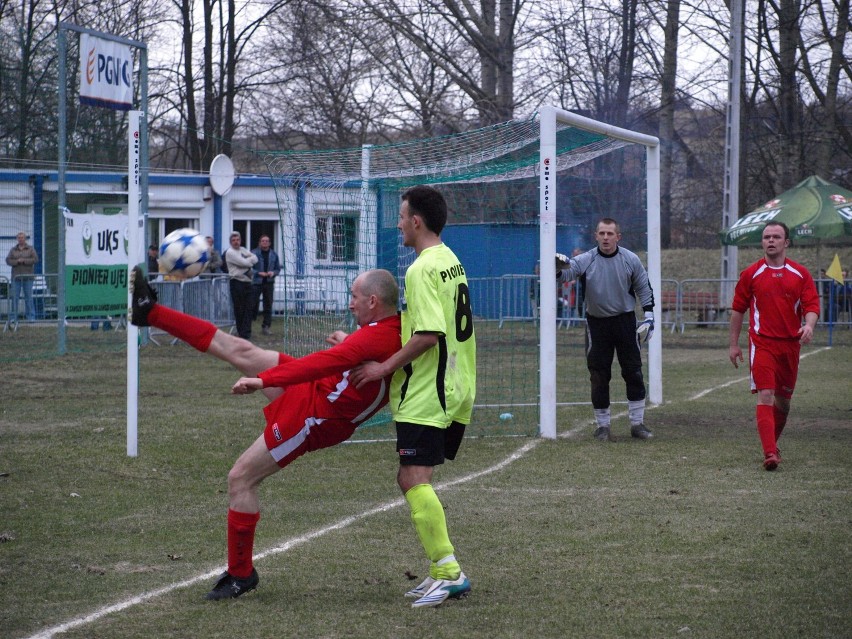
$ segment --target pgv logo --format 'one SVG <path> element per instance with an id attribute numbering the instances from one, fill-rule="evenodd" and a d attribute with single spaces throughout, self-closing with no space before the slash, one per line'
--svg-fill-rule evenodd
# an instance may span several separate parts
<path id="1" fill-rule="evenodd" d="M 130 69 L 131 61 L 110 55 L 105 55 L 102 53 L 98 53 L 96 47 L 92 47 L 88 53 L 86 67 L 86 80 L 90 86 L 96 81 L 97 76 L 97 83 L 105 83 L 109 85 L 130 87 Z"/>

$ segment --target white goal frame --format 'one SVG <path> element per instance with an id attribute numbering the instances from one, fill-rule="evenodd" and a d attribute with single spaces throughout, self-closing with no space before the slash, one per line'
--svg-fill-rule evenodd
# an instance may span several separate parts
<path id="1" fill-rule="evenodd" d="M 554 282 L 556 277 L 555 261 L 552 257 L 556 251 L 556 201 L 559 195 L 556 191 L 556 138 L 557 122 L 643 146 L 646 150 L 647 250 L 647 269 L 651 285 L 656 297 L 661 292 L 660 195 L 660 166 L 658 138 L 603 123 L 563 110 L 548 106 L 540 109 L 540 158 L 539 162 L 540 204 L 539 236 L 540 240 L 540 277 L 542 282 Z M 556 439 L 556 287 L 542 285 L 540 303 L 540 349 L 539 358 L 540 380 L 540 437 Z M 649 402 L 654 405 L 662 404 L 662 347 L 660 331 L 656 331 L 648 344 Z M 659 327 L 660 314 L 655 310 L 655 325 Z"/>

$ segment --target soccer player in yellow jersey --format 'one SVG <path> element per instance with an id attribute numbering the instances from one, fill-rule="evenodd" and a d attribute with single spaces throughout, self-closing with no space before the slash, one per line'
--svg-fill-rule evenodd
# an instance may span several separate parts
<path id="1" fill-rule="evenodd" d="M 400 459 L 397 481 L 409 504 L 415 529 L 431 563 L 428 578 L 405 595 L 416 599 L 412 607 L 435 607 L 448 599 L 464 597 L 471 590 L 469 580 L 461 570 L 450 541 L 443 507 L 431 484 L 434 467 L 455 458 L 471 416 L 475 394 L 476 368 L 476 347 L 469 291 L 464 269 L 455 255 L 442 241 L 440 235 L 447 219 L 447 205 L 441 193 L 432 187 L 416 186 L 403 193 L 398 226 L 405 246 L 413 248 L 418 256 L 406 272 L 402 316 L 402 349 L 382 363 L 364 363 L 350 372 L 350 381 L 358 385 L 379 379 L 394 371 L 390 392 L 390 405 L 397 428 L 397 448 Z"/>

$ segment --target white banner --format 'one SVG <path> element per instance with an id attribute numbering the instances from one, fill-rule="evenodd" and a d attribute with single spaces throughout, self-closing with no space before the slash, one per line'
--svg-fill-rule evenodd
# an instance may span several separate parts
<path id="1" fill-rule="evenodd" d="M 126 314 L 127 305 L 128 216 L 118 209 L 107 214 L 85 213 L 72 213 L 66 209 L 64 213 L 66 244 L 65 288 L 66 296 L 66 316 L 70 318 L 114 316 Z"/>
<path id="2" fill-rule="evenodd" d="M 111 211 L 107 214 L 87 213 L 74 213 L 67 210 L 64 212 L 66 232 L 66 265 L 127 265 L 128 257 L 128 216 L 120 211 Z"/>
<path id="3" fill-rule="evenodd" d="M 133 87 L 133 62 L 130 46 L 83 33 L 80 37 L 80 103 L 119 110 L 128 110 L 132 109 Z"/>

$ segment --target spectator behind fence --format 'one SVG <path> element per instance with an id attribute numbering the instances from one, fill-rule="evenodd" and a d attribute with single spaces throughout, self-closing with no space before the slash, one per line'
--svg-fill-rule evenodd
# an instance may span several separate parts
<path id="1" fill-rule="evenodd" d="M 214 246 L 214 239 L 210 236 L 205 236 L 208 243 L 209 251 L 209 258 L 202 273 L 221 273 L 223 264 L 222 256 Z"/>
<path id="2" fill-rule="evenodd" d="M 254 304 L 253 315 L 253 320 L 257 319 L 260 307 L 261 297 L 263 298 L 263 310 L 262 331 L 263 335 L 270 335 L 274 289 L 274 279 L 280 273 L 281 267 L 279 256 L 271 247 L 271 238 L 267 235 L 262 235 L 259 240 L 259 246 L 252 251 L 253 255 L 257 257 L 257 262 L 254 266 L 253 283 Z"/>
<path id="3" fill-rule="evenodd" d="M 530 290 L 529 294 L 532 314 L 534 320 L 538 320 L 540 307 L 540 263 L 536 262 L 534 269 L 534 273 L 535 277 L 530 281 Z M 555 285 L 556 287 L 557 309 L 557 323 L 563 315 L 565 300 L 563 293 L 563 285 L 557 280 Z"/>
<path id="4" fill-rule="evenodd" d="M 573 317 L 584 317 L 584 313 L 583 309 L 584 301 L 585 276 L 581 276 L 574 281 L 573 301 L 571 307 L 573 311 L 569 314 Z M 585 252 L 580 248 L 575 248 L 572 253 L 572 259 Z"/>
<path id="5" fill-rule="evenodd" d="M 103 331 L 110 331 L 112 328 L 111 320 L 108 318 L 103 321 Z M 90 330 L 95 331 L 97 330 L 101 320 L 96 319 L 96 320 L 91 321 Z"/>
<path id="6" fill-rule="evenodd" d="M 849 282 L 848 271 L 843 269 L 842 274 L 842 278 L 845 284 L 836 284 L 841 289 L 841 293 L 838 296 L 838 313 L 844 313 L 847 322 L 851 319 L 849 315 L 852 310 L 852 282 Z"/>
<path id="7" fill-rule="evenodd" d="M 20 231 L 17 235 L 17 242 L 10 250 L 6 258 L 7 265 L 11 266 L 11 273 L 13 285 L 13 291 L 9 317 L 12 324 L 17 322 L 18 301 L 23 291 L 25 305 L 25 316 L 27 320 L 32 321 L 36 318 L 33 301 L 33 282 L 34 266 L 40 259 L 35 249 L 26 242 L 27 234 Z"/>
<path id="8" fill-rule="evenodd" d="M 149 277 L 153 277 L 159 274 L 159 270 L 158 255 L 159 253 L 157 245 L 153 244 L 148 246 L 147 261 L 147 268 Z"/>
<path id="9" fill-rule="evenodd" d="M 252 273 L 253 267 L 259 259 L 246 248 L 241 246 L 241 236 L 239 232 L 233 232 L 230 236 L 230 247 L 223 253 L 223 262 L 230 278 L 230 290 L 236 327 L 239 337 L 250 340 L 252 327 L 252 314 L 254 306 L 252 280 Z"/>

